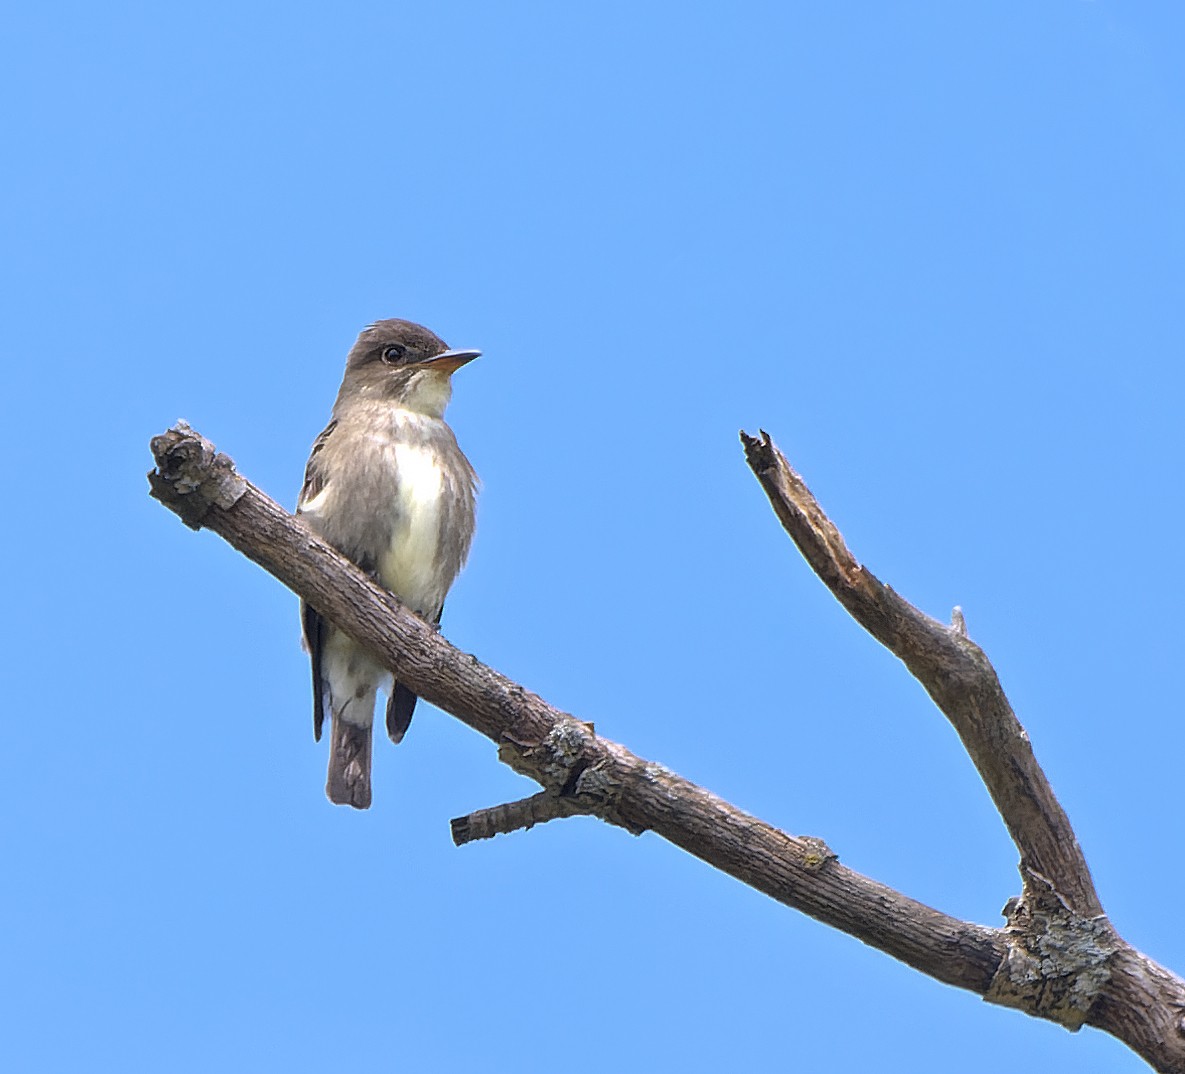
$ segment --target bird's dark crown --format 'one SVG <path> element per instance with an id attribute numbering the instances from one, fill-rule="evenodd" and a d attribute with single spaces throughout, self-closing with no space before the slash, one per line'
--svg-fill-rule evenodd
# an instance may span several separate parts
<path id="1" fill-rule="evenodd" d="M 400 319 L 387 319 L 374 322 L 362 331 L 350 352 L 347 361 L 347 370 L 361 368 L 377 362 L 394 367 L 422 362 L 441 354 L 448 349 L 446 344 L 430 330 L 418 324 Z"/>

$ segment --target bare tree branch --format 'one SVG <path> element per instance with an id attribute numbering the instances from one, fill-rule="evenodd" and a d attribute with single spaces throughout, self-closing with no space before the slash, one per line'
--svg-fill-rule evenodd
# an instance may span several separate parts
<path id="1" fill-rule="evenodd" d="M 740 434 L 748 461 L 785 528 L 814 571 L 861 626 L 904 662 L 955 728 L 984 781 L 1020 853 L 1022 869 L 1031 869 L 1045 876 L 1073 911 L 1087 918 L 1103 913 L 1087 864 L 1067 818 L 1035 758 L 1027 734 L 1015 716 L 987 656 L 967 636 L 962 611 L 957 609 L 950 628 L 925 615 L 859 564 L 803 482 L 763 431 L 759 439 Z"/>
<path id="2" fill-rule="evenodd" d="M 1160 1070 L 1185 1070 L 1185 983 L 1131 948 L 1117 934 L 1105 916 L 1081 848 L 985 653 L 968 638 L 964 613 L 956 606 L 949 628 L 930 618 L 883 584 L 853 557 L 839 532 L 765 431 L 758 438 L 740 433 L 748 462 L 781 522 L 813 570 L 858 623 L 903 661 L 954 726 L 994 801 L 1019 852 L 1024 892 L 1005 907 L 1011 948 L 984 997 L 1077 1028 L 1084 1023 L 1095 1025 L 1121 1038 Z"/>
<path id="3" fill-rule="evenodd" d="M 1021 848 L 1025 893 L 1010 904 L 1008 927 L 995 930 L 943 914 L 849 869 L 817 838 L 788 836 L 655 763 L 645 761 L 467 654 L 462 653 L 241 476 L 227 457 L 182 423 L 152 441 L 157 470 L 149 475 L 153 495 L 194 528 L 211 528 L 386 661 L 414 691 L 498 743 L 500 760 L 542 785 L 543 793 L 453 821 L 457 843 L 567 815 L 589 813 L 636 834 L 648 829 L 773 898 L 861 939 L 938 980 L 1075 1028 L 1085 1020 L 1118 1036 L 1162 1071 L 1185 1071 L 1185 983 L 1123 943 L 1103 916 L 1081 852 L 984 655 L 958 631 L 927 619 L 856 564 L 835 528 L 767 438 L 745 441 L 751 464 L 808 561 L 857 619 L 906 663 L 956 725 Z"/>

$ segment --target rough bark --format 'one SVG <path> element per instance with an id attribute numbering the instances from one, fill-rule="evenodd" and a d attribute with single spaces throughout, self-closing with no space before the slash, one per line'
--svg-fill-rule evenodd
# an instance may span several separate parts
<path id="1" fill-rule="evenodd" d="M 636 834 L 649 829 L 726 873 L 943 981 L 1069 1027 L 1093 1024 L 1123 1040 L 1159 1070 L 1185 1073 L 1185 982 L 1125 944 L 1103 915 L 1083 855 L 985 656 L 957 625 L 948 628 L 923 615 L 864 570 L 768 437 L 744 438 L 748 459 L 784 524 L 814 570 L 859 621 L 905 662 L 957 728 L 1020 850 L 1024 892 L 1010 903 L 1005 928 L 990 928 L 942 914 L 842 865 L 821 839 L 785 834 L 653 762 L 647 762 L 477 660 L 461 652 L 236 472 L 231 461 L 183 423 L 153 440 L 152 493 L 194 529 L 210 528 L 387 661 L 402 683 L 497 743 L 501 760 L 541 784 L 541 793 L 453 821 L 453 838 L 459 843 L 578 813 L 594 815 Z"/>

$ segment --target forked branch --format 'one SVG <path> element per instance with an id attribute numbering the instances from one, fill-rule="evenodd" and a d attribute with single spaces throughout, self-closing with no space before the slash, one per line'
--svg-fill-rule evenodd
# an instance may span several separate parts
<path id="1" fill-rule="evenodd" d="M 1026 732 L 1017 720 L 987 657 L 968 636 L 960 609 L 949 627 L 927 616 L 882 583 L 853 556 L 798 474 L 794 471 L 764 431 L 758 438 L 740 434 L 748 461 L 785 528 L 809 564 L 851 615 L 907 666 L 951 722 L 980 773 L 1020 853 L 1021 867 L 1044 875 L 1072 911 L 1087 918 L 1103 913 L 1087 864 L 1067 818 L 1035 758 Z"/>
<path id="2" fill-rule="evenodd" d="M 1185 983 L 1123 943 L 1103 916 L 1082 854 L 985 657 L 961 632 L 927 619 L 857 564 L 837 531 L 768 438 L 744 438 L 748 458 L 786 527 L 811 565 L 852 614 L 911 668 L 961 734 L 1021 851 L 1024 893 L 1011 903 L 1007 928 L 988 928 L 943 914 L 843 866 L 821 839 L 784 834 L 659 765 L 643 760 L 449 643 L 249 482 L 210 443 L 182 423 L 153 440 L 152 494 L 194 528 L 211 528 L 383 659 L 412 690 L 498 743 L 500 759 L 544 788 L 540 794 L 453 821 L 457 843 L 576 814 L 591 814 L 636 834 L 648 829 L 775 899 L 859 938 L 939 980 L 1075 1028 L 1085 1021 L 1112 1032 L 1163 1071 L 1185 1071 Z"/>
<path id="3" fill-rule="evenodd" d="M 962 609 L 955 607 L 950 627 L 930 618 L 885 585 L 856 560 L 799 475 L 763 430 L 758 438 L 740 433 L 747 460 L 785 529 L 817 575 L 858 623 L 904 662 L 953 725 L 980 774 L 1020 854 L 1023 893 L 1007 904 L 1009 951 L 984 998 L 1078 1028 L 1082 1023 L 1098 1026 L 1125 1041 L 1159 1070 L 1185 1071 L 1185 983 L 1122 941 L 1106 918 L 1081 848 L 985 653 L 969 639 Z"/>

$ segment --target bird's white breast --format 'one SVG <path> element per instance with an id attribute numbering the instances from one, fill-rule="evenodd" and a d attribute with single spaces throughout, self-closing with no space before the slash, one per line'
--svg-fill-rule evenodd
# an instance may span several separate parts
<path id="1" fill-rule="evenodd" d="M 426 611 L 439 604 L 444 596 L 438 563 L 442 497 L 445 485 L 445 478 L 433 451 L 425 446 L 395 442 L 387 447 L 392 456 L 397 476 L 395 501 L 392 505 L 395 523 L 390 544 L 379 565 L 380 578 L 395 594 L 415 608 Z"/>

